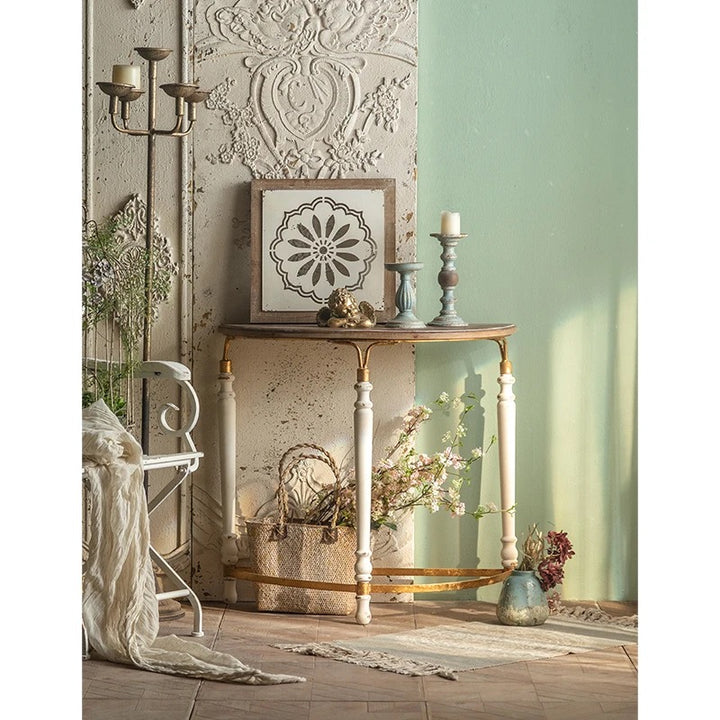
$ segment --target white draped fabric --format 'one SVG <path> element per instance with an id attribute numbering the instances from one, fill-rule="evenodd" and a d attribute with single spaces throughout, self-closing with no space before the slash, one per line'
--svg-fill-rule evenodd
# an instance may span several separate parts
<path id="1" fill-rule="evenodd" d="M 159 623 L 154 574 L 149 553 L 149 520 L 143 483 L 142 452 L 140 446 L 101 399 L 83 411 L 83 465 L 90 507 L 90 538 L 83 584 L 82 614 L 90 645 L 97 655 L 109 661 L 130 664 L 150 671 L 218 681 L 263 685 L 305 681 L 302 677 L 269 674 L 247 666 L 231 655 L 214 651 L 196 641 L 180 638 L 174 635 L 158 637 Z"/>

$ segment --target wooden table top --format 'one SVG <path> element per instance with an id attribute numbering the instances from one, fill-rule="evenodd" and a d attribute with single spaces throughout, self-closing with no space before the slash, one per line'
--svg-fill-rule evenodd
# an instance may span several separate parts
<path id="1" fill-rule="evenodd" d="M 241 323 L 243 324 L 221 324 L 217 330 L 227 337 L 323 340 L 338 342 L 344 341 L 375 342 L 404 342 L 409 343 L 498 339 L 508 337 L 516 331 L 516 325 L 505 323 L 487 323 L 471 324 L 461 327 L 442 327 L 428 326 L 421 328 L 403 329 L 379 324 L 371 328 L 331 328 L 308 324 Z"/>

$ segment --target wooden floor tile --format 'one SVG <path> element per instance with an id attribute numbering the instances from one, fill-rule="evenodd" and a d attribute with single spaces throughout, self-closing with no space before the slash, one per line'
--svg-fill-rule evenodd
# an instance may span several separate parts
<path id="1" fill-rule="evenodd" d="M 522 662 L 460 673 L 455 681 L 436 676 L 410 677 L 318 657 L 299 655 L 272 647 L 273 643 L 316 642 L 364 637 L 438 625 L 495 620 L 495 605 L 470 601 L 417 601 L 413 603 L 373 603 L 373 620 L 368 626 L 358 626 L 353 617 L 315 616 L 256 612 L 250 602 L 228 607 L 216 602 L 204 607 L 205 637 L 197 641 L 210 648 L 233 655 L 247 665 L 269 672 L 296 675 L 307 679 L 302 683 L 260 686 L 198 680 L 148 672 L 96 659 L 82 662 L 83 720 L 226 720 L 233 717 L 268 720 L 475 720 L 636 720 L 638 704 L 637 644 L 531 662 Z M 161 624 L 161 634 L 189 635 L 193 622 L 189 610 L 184 618 Z M 601 604 L 601 608 L 614 615 L 637 613 L 637 605 Z"/>

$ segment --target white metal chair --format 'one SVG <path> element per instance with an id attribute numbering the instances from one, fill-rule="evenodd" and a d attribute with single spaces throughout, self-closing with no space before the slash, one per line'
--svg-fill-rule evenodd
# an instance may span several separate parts
<path id="1" fill-rule="evenodd" d="M 162 434 L 180 439 L 179 450 L 151 455 L 147 448 L 143 448 L 142 462 L 144 471 L 148 473 L 161 469 L 174 468 L 175 474 L 153 498 L 148 498 L 148 515 L 152 514 L 199 466 L 203 453 L 197 450 L 191 435 L 199 419 L 199 399 L 191 383 L 191 371 L 184 365 L 178 362 L 156 360 L 141 362 L 133 372 L 134 379 L 174 381 L 181 389 L 183 396 L 184 421 L 177 429 L 168 422 L 168 413 L 181 411 L 178 406 L 170 402 L 165 403 L 159 407 L 157 419 Z M 204 634 L 202 627 L 202 608 L 197 596 L 188 584 L 151 544 L 149 551 L 152 560 L 177 588 L 156 593 L 158 601 L 165 599 L 188 598 L 193 614 L 193 627 L 190 635 L 201 638 Z M 87 635 L 83 626 L 83 657 L 88 657 L 89 648 Z M 84 360 L 84 366 L 95 368 L 106 361 Z"/>
<path id="2" fill-rule="evenodd" d="M 175 381 L 183 389 L 188 406 L 185 423 L 179 428 L 175 429 L 167 421 L 167 415 L 170 410 L 178 412 L 179 408 L 171 403 L 166 403 L 159 409 L 158 418 L 161 431 L 166 434 L 181 439 L 183 448 L 180 452 L 157 454 L 143 454 L 143 468 L 147 473 L 164 468 L 175 468 L 175 476 L 152 499 L 148 499 L 148 511 L 149 515 L 198 468 L 203 453 L 198 451 L 190 435 L 199 420 L 199 400 L 191 382 L 191 374 L 189 369 L 181 363 L 168 361 L 144 361 L 140 365 L 134 376 L 143 379 L 162 379 Z M 151 545 L 149 549 L 152 560 L 177 585 L 178 589 L 156 593 L 157 600 L 187 597 L 193 611 L 193 628 L 191 635 L 197 637 L 203 636 L 202 625 L 202 608 L 196 594 L 163 557 Z"/>

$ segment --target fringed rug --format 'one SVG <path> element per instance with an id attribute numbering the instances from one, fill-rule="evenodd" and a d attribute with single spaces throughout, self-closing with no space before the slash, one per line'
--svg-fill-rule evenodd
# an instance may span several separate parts
<path id="1" fill-rule="evenodd" d="M 637 628 L 614 622 L 588 622 L 572 618 L 553 616 L 540 626 L 530 627 L 505 626 L 496 622 L 470 622 L 367 637 L 355 640 L 304 644 L 273 644 L 278 648 L 301 654 L 318 656 L 358 665 L 406 675 L 436 675 L 456 681 L 458 672 L 524 661 L 529 661 L 637 643 Z"/>

